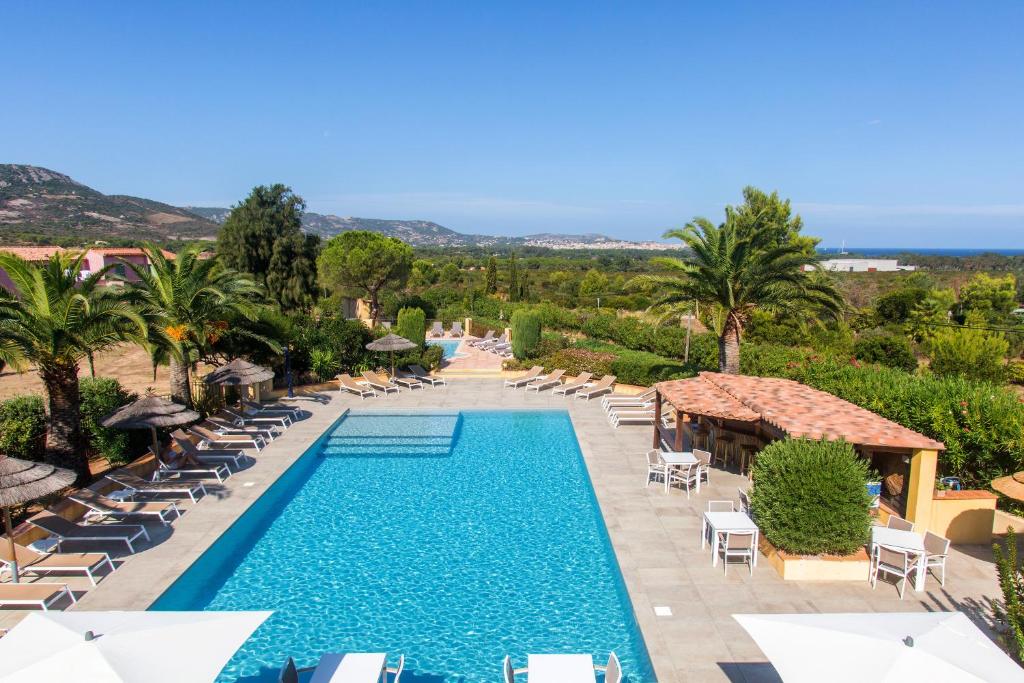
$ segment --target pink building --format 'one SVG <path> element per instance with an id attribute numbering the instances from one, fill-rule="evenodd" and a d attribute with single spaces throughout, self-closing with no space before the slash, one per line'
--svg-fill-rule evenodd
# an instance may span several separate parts
<path id="1" fill-rule="evenodd" d="M 119 285 L 123 282 L 137 282 L 139 278 L 126 264 L 130 263 L 139 266 L 149 266 L 149 260 L 142 248 L 94 248 L 88 250 L 82 265 L 83 275 L 87 275 L 108 266 L 113 266 L 103 278 L 103 284 L 112 285 Z M 12 253 L 30 262 L 42 263 L 49 259 L 53 254 L 68 251 L 60 247 L 49 246 L 43 247 L 10 247 L 0 246 L 0 251 Z M 0 268 L 0 287 L 11 289 L 11 280 L 4 271 Z M 163 254 L 169 259 L 176 258 L 172 252 L 164 250 Z"/>

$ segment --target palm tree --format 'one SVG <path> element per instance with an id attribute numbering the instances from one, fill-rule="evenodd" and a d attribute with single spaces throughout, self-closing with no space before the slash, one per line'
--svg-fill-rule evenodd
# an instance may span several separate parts
<path id="1" fill-rule="evenodd" d="M 100 282 L 109 267 L 80 278 L 85 251 L 76 255 L 56 254 L 40 267 L 9 253 L 0 253 L 0 265 L 13 283 L 13 292 L 0 287 L 0 359 L 16 367 L 35 366 L 43 382 L 46 395 L 47 431 L 45 459 L 47 463 L 75 470 L 82 481 L 89 476 L 88 462 L 83 449 L 78 378 L 80 362 L 96 351 L 125 340 L 140 341 L 146 338 L 146 323 L 117 290 L 103 288 Z"/>
<path id="2" fill-rule="evenodd" d="M 170 368 L 170 388 L 173 401 L 191 405 L 189 368 L 200 355 L 226 331 L 228 319 L 235 314 L 251 318 L 257 307 L 254 299 L 262 290 L 254 281 L 236 271 L 223 267 L 216 257 L 208 259 L 199 258 L 199 249 L 187 249 L 172 260 L 166 257 L 162 250 L 151 245 L 144 247 L 150 266 L 128 265 L 140 279 L 129 292 L 142 313 L 153 320 L 148 348 L 154 360 L 161 358 L 160 348 L 165 349 Z"/>
<path id="3" fill-rule="evenodd" d="M 664 237 L 680 239 L 694 254 L 691 261 L 673 258 L 657 258 L 654 262 L 667 270 L 668 274 L 637 276 L 631 286 L 656 290 L 655 308 L 696 301 L 707 304 L 712 328 L 719 336 L 719 371 L 738 375 L 740 368 L 739 346 L 745 326 L 754 308 L 776 312 L 807 304 L 834 315 L 842 309 L 842 297 L 829 280 L 804 271 L 804 267 L 816 265 L 816 260 L 799 241 L 781 241 L 775 231 L 764 229 L 740 229 L 727 212 L 727 221 L 717 227 L 705 218 L 696 218 L 683 229 L 666 231 Z"/>

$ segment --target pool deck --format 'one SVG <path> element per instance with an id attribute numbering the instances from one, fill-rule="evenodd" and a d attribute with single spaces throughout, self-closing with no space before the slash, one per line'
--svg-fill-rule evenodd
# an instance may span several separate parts
<path id="1" fill-rule="evenodd" d="M 755 644 L 730 616 L 735 613 L 883 612 L 961 610 L 987 629 L 989 603 L 1000 596 L 990 549 L 976 546 L 953 547 L 948 563 L 945 589 L 929 576 L 924 593 L 909 589 L 901 602 L 894 586 L 881 580 L 874 591 L 864 582 L 784 582 L 763 558 L 751 577 L 745 565 L 733 565 L 725 576 L 721 565 L 712 569 L 710 552 L 700 549 L 700 519 L 708 499 L 736 500 L 736 487 L 747 487 L 746 477 L 713 468 L 710 484 L 689 499 L 678 489 L 665 496 L 660 486 L 642 487 L 651 435 L 650 427 L 610 427 L 597 400 L 589 402 L 502 388 L 499 378 L 451 378 L 447 389 L 404 390 L 397 396 L 360 401 L 357 397 L 331 391 L 294 401 L 310 413 L 256 457 L 255 463 L 228 479 L 221 489 L 189 510 L 168 529 L 158 529 L 152 546 L 124 559 L 118 570 L 84 595 L 77 610 L 145 609 L 263 493 L 346 408 L 568 408 L 635 611 L 660 682 L 695 681 L 778 681 L 778 676 Z M 0 611 L 0 628 L 16 623 L 25 611 Z M 82 579 L 50 577 L 80 590 L 88 586 Z M 655 607 L 668 607 L 672 616 L 655 616 Z M 865 662 L 865 679 L 871 676 L 869 663 Z M 509 653 L 522 658 L 529 653 Z"/>

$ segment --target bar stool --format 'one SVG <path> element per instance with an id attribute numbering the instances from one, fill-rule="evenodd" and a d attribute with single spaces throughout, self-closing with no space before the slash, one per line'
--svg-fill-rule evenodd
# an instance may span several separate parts
<path id="1" fill-rule="evenodd" d="M 712 427 L 712 432 L 714 440 L 714 448 L 713 452 L 716 460 L 721 459 L 723 463 L 727 466 L 731 460 L 735 459 L 735 448 L 736 440 L 734 435 L 718 427 Z"/>

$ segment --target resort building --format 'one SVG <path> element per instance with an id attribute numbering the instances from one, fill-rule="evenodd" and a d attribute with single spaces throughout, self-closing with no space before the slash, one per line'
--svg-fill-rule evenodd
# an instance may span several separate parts
<path id="1" fill-rule="evenodd" d="M 825 270 L 835 272 L 883 272 L 912 271 L 916 270 L 916 266 L 899 264 L 897 259 L 875 259 L 845 258 L 823 260 L 818 264 Z M 805 271 L 813 270 L 814 266 L 804 266 Z"/>
<path id="2" fill-rule="evenodd" d="M 125 282 L 137 282 L 138 278 L 127 264 L 133 264 L 146 267 L 150 265 L 148 257 L 143 249 L 136 247 L 112 247 L 110 248 L 92 248 L 87 251 L 81 272 L 83 278 L 105 267 L 112 266 L 111 270 L 103 277 L 102 284 L 119 286 Z M 0 246 L 0 251 L 16 255 L 30 262 L 41 263 L 49 259 L 52 255 L 70 250 L 55 246 L 26 247 Z M 6 272 L 0 269 L 0 287 L 10 290 L 12 283 Z M 175 253 L 162 249 L 165 258 L 174 259 Z"/>

